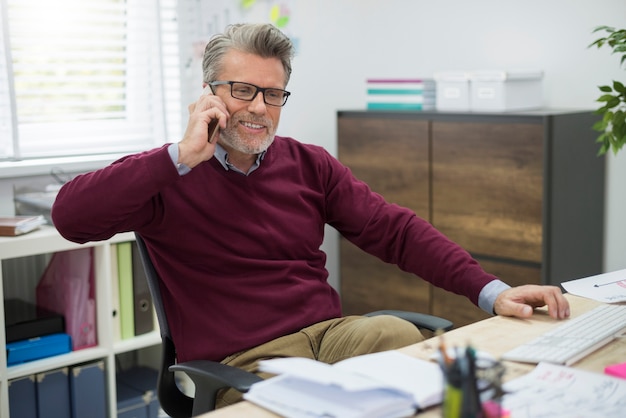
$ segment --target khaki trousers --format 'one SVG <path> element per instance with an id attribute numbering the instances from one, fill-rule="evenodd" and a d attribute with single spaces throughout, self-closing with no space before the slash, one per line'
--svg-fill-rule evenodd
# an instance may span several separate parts
<path id="1" fill-rule="evenodd" d="M 414 325 L 406 321 L 392 316 L 382 315 L 373 317 L 351 316 L 324 321 L 305 328 L 295 333 L 278 338 L 253 348 L 236 353 L 224 359 L 222 363 L 253 372 L 264 378 L 270 377 L 271 374 L 258 372 L 257 367 L 259 360 L 283 357 L 302 357 L 309 358 L 332 364 L 347 358 L 359 355 L 395 349 L 416 343 L 425 339 Z M 228 389 L 221 392 L 216 401 L 217 408 L 232 404 L 242 400 L 242 394 L 233 389 Z"/>

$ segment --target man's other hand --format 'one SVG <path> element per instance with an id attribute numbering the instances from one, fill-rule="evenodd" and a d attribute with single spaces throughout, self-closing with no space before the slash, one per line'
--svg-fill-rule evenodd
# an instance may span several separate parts
<path id="1" fill-rule="evenodd" d="M 496 315 L 510 316 L 522 318 L 529 318 L 534 313 L 532 309 L 547 306 L 549 315 L 553 318 L 558 319 L 563 319 L 569 317 L 570 313 L 570 309 L 568 301 L 563 295 L 559 287 L 554 286 L 530 285 L 522 285 L 524 286 L 513 287 L 502 292 L 496 299 L 494 306 L 494 311 Z"/>

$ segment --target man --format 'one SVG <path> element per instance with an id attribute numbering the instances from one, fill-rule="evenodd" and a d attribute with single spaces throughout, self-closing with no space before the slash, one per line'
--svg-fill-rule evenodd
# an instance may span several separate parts
<path id="1" fill-rule="evenodd" d="M 531 285 L 511 288 L 485 271 L 463 250 L 409 210 L 386 202 L 351 174 L 349 170 L 320 147 L 302 144 L 291 138 L 275 136 L 282 108 L 291 93 L 284 91 L 290 78 L 293 47 L 288 38 L 271 25 L 230 25 L 225 33 L 212 38 L 206 48 L 203 64 L 205 93 L 191 106 L 187 128 L 182 141 L 126 157 L 100 170 L 79 176 L 63 187 L 52 210 L 53 222 L 63 236 L 77 242 L 107 239 L 121 231 L 137 231 L 142 235 L 163 281 L 162 292 L 179 360 L 212 359 L 253 371 L 259 359 L 284 356 L 305 356 L 331 363 L 356 355 L 401 347 L 423 339 L 414 326 L 394 317 L 342 317 L 339 297 L 327 282 L 326 255 L 320 250 L 325 224 L 329 224 L 362 249 L 419 276 L 439 287 L 464 295 L 490 313 L 523 317 L 531 316 L 534 307 L 546 306 L 552 318 L 569 317 L 569 305 L 557 287 Z M 219 131 L 214 141 L 209 135 L 209 123 L 217 120 Z"/>

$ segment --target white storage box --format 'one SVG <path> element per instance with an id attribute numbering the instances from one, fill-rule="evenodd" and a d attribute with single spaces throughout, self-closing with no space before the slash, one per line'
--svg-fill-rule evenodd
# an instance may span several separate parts
<path id="1" fill-rule="evenodd" d="M 445 110 L 466 111 L 470 110 L 470 79 L 468 73 L 459 71 L 455 72 L 443 72 L 435 73 L 434 77 L 436 81 L 436 108 L 439 110 Z"/>
<path id="2" fill-rule="evenodd" d="M 542 81 L 543 75 L 542 71 L 481 71 L 470 73 L 470 107 L 472 111 L 506 111 L 532 109 L 542 107 Z"/>

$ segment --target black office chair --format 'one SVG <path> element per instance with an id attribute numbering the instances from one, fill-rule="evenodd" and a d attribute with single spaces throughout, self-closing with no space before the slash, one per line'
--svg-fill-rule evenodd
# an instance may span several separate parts
<path id="1" fill-rule="evenodd" d="M 172 339 L 160 291 L 160 279 L 149 256 L 145 243 L 139 234 L 135 233 L 137 243 L 156 311 L 162 340 L 162 356 L 157 385 L 157 394 L 162 409 L 170 416 L 176 418 L 187 418 L 199 415 L 214 409 L 218 391 L 225 388 L 233 388 L 243 393 L 247 392 L 251 385 L 262 380 L 259 376 L 241 369 L 219 363 L 214 361 L 202 360 L 189 361 L 184 363 L 176 363 L 176 352 L 175 345 Z M 394 315 L 415 324 L 419 328 L 433 331 L 442 330 L 446 331 L 454 327 L 450 321 L 430 315 L 403 311 L 389 310 L 383 310 L 366 314 L 367 316 L 384 315 Z M 182 392 L 176 383 L 175 372 L 185 372 L 195 385 L 195 394 L 193 398 L 188 396 Z"/>

